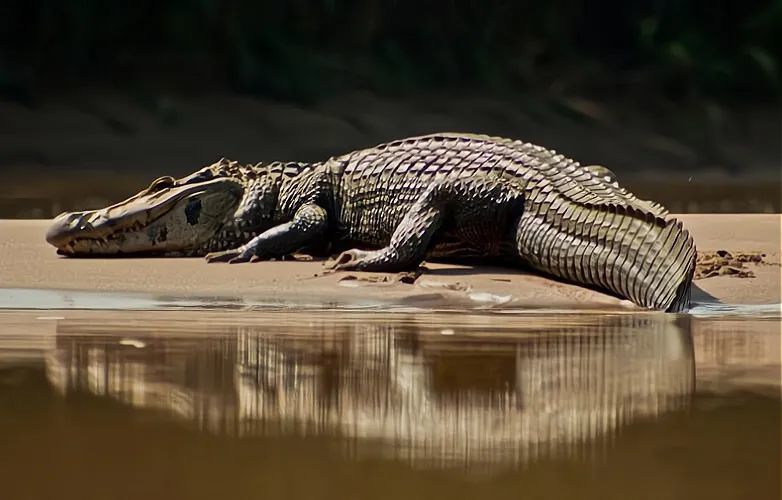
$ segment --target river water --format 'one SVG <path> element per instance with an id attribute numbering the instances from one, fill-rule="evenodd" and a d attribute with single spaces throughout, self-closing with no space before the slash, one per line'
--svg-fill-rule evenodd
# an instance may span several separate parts
<path id="1" fill-rule="evenodd" d="M 0 311 L 0 498 L 296 498 L 319 499 L 432 498 L 641 498 L 780 499 L 780 314 L 651 314 L 489 314 L 393 313 L 336 311 L 105 311 L 32 309 Z"/>

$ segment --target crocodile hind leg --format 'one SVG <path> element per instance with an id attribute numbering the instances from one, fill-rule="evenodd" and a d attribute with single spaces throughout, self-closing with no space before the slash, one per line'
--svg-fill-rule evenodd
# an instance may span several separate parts
<path id="1" fill-rule="evenodd" d="M 235 249 L 207 254 L 206 258 L 208 262 L 221 262 L 238 263 L 247 262 L 254 258 L 259 259 L 289 254 L 318 239 L 324 233 L 327 226 L 327 213 L 323 208 L 312 203 L 308 203 L 299 208 L 291 221 L 274 227 L 262 233 L 243 245 Z"/>
<path id="2" fill-rule="evenodd" d="M 502 179 L 477 179 L 464 178 L 444 181 L 430 185 L 412 205 L 393 232 L 388 246 L 370 251 L 355 249 L 343 252 L 331 267 L 335 270 L 347 270 L 393 272 L 409 269 L 418 265 L 435 246 L 438 234 L 449 234 L 457 239 L 456 246 L 480 248 L 483 253 L 490 253 L 487 249 L 499 245 L 505 226 L 520 208 L 519 203 L 522 197 L 518 190 Z"/>
<path id="3" fill-rule="evenodd" d="M 447 187 L 440 184 L 435 184 L 430 186 L 410 208 L 394 231 L 388 246 L 375 250 L 370 251 L 355 249 L 346 251 L 339 255 L 332 267 L 335 270 L 349 270 L 391 272 L 401 271 L 415 266 L 423 260 L 430 246 L 433 237 L 443 224 L 445 212 L 445 202 Z"/>

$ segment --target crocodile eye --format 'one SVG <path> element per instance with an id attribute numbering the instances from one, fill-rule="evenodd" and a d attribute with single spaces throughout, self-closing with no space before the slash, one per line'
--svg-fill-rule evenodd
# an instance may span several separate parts
<path id="1" fill-rule="evenodd" d="M 154 192 L 173 187 L 175 182 L 174 178 L 170 176 L 165 176 L 157 179 L 153 181 L 148 189 L 149 192 Z"/>

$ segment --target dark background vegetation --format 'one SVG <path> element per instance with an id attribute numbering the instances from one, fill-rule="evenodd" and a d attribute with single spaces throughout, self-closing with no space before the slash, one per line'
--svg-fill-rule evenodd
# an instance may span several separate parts
<path id="1" fill-rule="evenodd" d="M 1 53 L 0 79 L 5 97 L 30 100 L 38 90 L 81 85 L 89 82 L 126 83 L 167 75 L 183 81 L 185 77 L 206 77 L 199 83 L 230 87 L 234 90 L 307 102 L 344 89 L 362 88 L 392 94 L 445 85 L 508 90 L 529 88 L 561 81 L 583 89 L 613 92 L 643 79 L 648 88 L 678 99 L 701 95 L 756 99 L 779 95 L 782 40 L 782 1 L 756 0 L 717 2 L 705 0 L 652 0 L 589 2 L 582 0 L 527 1 L 431 0 L 289 0 L 105 1 L 19 0 L 3 2 L 0 19 Z"/>
<path id="2" fill-rule="evenodd" d="M 679 99 L 702 95 L 755 99 L 779 95 L 782 40 L 782 1 L 756 0 L 717 2 L 705 0 L 652 0 L 589 2 L 582 0 L 527 1 L 431 0 L 296 0 L 104 1 L 20 0 L 3 3 L 0 25 L 2 63 L 0 77 L 5 97 L 30 100 L 38 90 L 81 85 L 90 82 L 125 83 L 166 75 L 179 79 L 197 76 L 208 78 L 206 83 L 240 91 L 307 102 L 344 89 L 362 88 L 392 94 L 442 86 L 521 89 L 561 82 L 584 89 L 613 92 L 642 79 L 648 88 Z"/>
<path id="3" fill-rule="evenodd" d="M 306 148 L 312 134 L 306 126 L 286 130 L 289 146 L 259 138 L 275 136 L 274 121 L 266 123 L 251 146 L 240 147 L 237 133 L 212 133 L 215 151 L 244 153 L 246 161 L 258 161 L 273 153 L 304 159 L 390 139 L 390 135 L 427 132 L 436 126 L 496 133 L 538 141 L 593 162 L 618 161 L 615 170 L 631 174 L 664 169 L 717 172 L 732 177 L 779 178 L 779 100 L 782 89 L 782 0 L 709 1 L 695 0 L 578 1 L 288 0 L 107 1 L 5 0 L 0 7 L 0 170 L 29 173 L 29 169 L 96 169 L 99 162 L 122 171 L 157 169 L 158 161 L 121 161 L 133 155 L 117 151 L 144 149 L 145 126 L 132 116 L 136 107 L 153 116 L 158 136 L 172 133 L 167 156 L 150 145 L 148 156 L 163 157 L 177 174 L 213 160 L 212 149 L 198 149 L 198 157 L 179 154 L 174 142 L 203 144 L 211 134 L 170 132 L 191 122 L 233 121 L 238 109 L 211 116 L 193 110 L 200 101 L 215 109 L 227 109 L 216 96 L 240 96 L 259 115 L 258 103 L 285 103 L 286 109 L 270 108 L 267 115 L 285 118 L 287 109 L 315 111 L 347 121 L 358 133 L 329 132 L 329 142 Z M 88 140 L 82 157 L 57 149 L 68 133 L 69 111 L 53 119 L 54 104 L 91 115 L 106 128 L 105 142 L 115 154 L 91 155 Z M 354 107 L 383 120 L 383 102 L 407 113 L 391 119 L 399 126 L 373 129 Z M 597 130 L 596 139 L 629 151 L 623 156 L 591 149 L 578 138 Z M 623 130 L 629 126 L 654 139 L 657 149 L 647 155 Z M 476 118 L 457 117 L 462 102 L 491 99 L 497 106 L 478 105 L 470 114 Z M 773 189 L 750 210 L 780 209 Z M 31 194 L 6 190 L 0 196 L 23 200 Z M 437 107 L 438 119 L 426 121 L 429 105 Z M 498 105 L 514 116 L 496 118 Z M 111 134 L 131 138 L 118 145 Z M 36 151 L 32 135 L 40 134 Z"/>

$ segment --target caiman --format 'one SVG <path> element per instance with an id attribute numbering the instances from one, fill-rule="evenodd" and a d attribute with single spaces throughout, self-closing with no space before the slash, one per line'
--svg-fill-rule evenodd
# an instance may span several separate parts
<path id="1" fill-rule="evenodd" d="M 426 258 L 474 256 L 509 260 L 566 281 L 607 291 L 649 309 L 677 312 L 688 308 L 696 254 L 692 237 L 660 204 L 640 199 L 619 185 L 611 171 L 601 166 L 584 166 L 554 151 L 522 141 L 478 135 L 443 133 L 399 140 L 314 163 L 276 162 L 245 165 L 223 159 L 184 178 L 160 177 L 141 192 L 120 203 L 98 210 L 60 214 L 54 221 L 45 238 L 64 256 L 128 255 L 203 256 L 210 262 L 244 262 L 287 255 L 307 247 L 330 243 L 350 248 L 339 255 L 332 267 L 336 270 L 393 272 L 417 267 Z"/>

